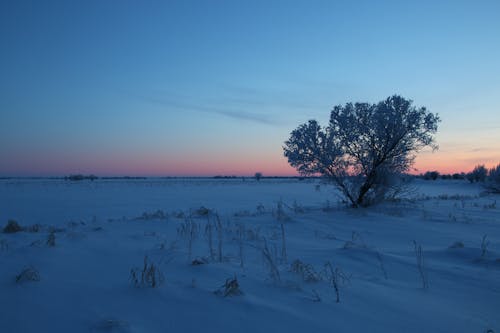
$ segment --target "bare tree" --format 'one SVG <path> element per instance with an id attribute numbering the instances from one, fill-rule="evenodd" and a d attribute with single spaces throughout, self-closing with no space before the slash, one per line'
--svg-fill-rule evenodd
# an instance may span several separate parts
<path id="1" fill-rule="evenodd" d="M 438 179 L 440 175 L 438 171 L 427 171 L 423 176 L 424 179 L 427 180 L 436 180 Z"/>
<path id="2" fill-rule="evenodd" d="M 488 171 L 484 165 L 477 165 L 473 170 L 473 171 L 466 174 L 466 177 L 471 183 L 476 182 L 483 182 L 487 179 Z"/>
<path id="3" fill-rule="evenodd" d="M 387 191 L 393 187 L 395 176 L 408 171 L 414 162 L 416 152 L 427 146 L 437 149 L 434 138 L 440 118 L 435 114 L 429 113 L 425 107 L 415 108 L 410 101 L 400 96 L 394 95 L 376 104 L 362 103 L 351 103 L 335 106 L 331 112 L 330 121 L 327 127 L 323 128 L 314 120 L 300 126 L 291 133 L 283 148 L 289 163 L 304 175 L 320 174 L 333 182 L 354 207 L 370 204 L 375 198 L 384 198 Z"/>
<path id="4" fill-rule="evenodd" d="M 498 165 L 494 167 L 489 170 L 486 185 L 487 189 L 492 192 L 496 193 L 500 193 L 500 162 Z"/>
<path id="5" fill-rule="evenodd" d="M 257 181 L 261 181 L 259 180 L 262 178 L 263 174 L 260 172 L 256 172 L 254 176 Z"/>

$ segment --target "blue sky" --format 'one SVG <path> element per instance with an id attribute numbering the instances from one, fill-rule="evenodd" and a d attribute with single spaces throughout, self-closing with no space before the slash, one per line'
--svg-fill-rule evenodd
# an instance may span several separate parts
<path id="1" fill-rule="evenodd" d="M 332 105 L 355 101 L 375 102 L 395 93 L 414 100 L 415 104 L 440 114 L 442 121 L 437 138 L 441 150 L 435 153 L 424 153 L 416 160 L 418 170 L 466 171 L 479 163 L 490 165 L 500 162 L 500 114 L 498 104 L 500 81 L 500 3 L 495 1 L 173 1 L 3 1 L 0 5 L 0 175 L 56 175 L 72 173 L 170 175 L 252 174 L 258 170 L 266 174 L 294 174 L 282 155 L 282 145 L 294 128 L 312 117 L 326 124 Z"/>

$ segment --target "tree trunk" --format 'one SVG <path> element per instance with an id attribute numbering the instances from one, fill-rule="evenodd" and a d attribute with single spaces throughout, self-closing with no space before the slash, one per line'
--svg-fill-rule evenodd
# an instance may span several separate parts
<path id="1" fill-rule="evenodd" d="M 372 186 L 373 186 L 376 175 L 375 169 L 373 169 L 368 175 L 365 181 L 361 187 L 360 190 L 358 197 L 356 201 L 356 205 L 358 206 L 362 205 L 364 200 L 365 196 Z"/>
<path id="2" fill-rule="evenodd" d="M 366 182 L 365 182 L 360 189 L 359 195 L 356 201 L 356 207 L 359 206 L 361 206 L 363 203 L 364 198 L 366 194 L 370 188 L 371 186 Z"/>

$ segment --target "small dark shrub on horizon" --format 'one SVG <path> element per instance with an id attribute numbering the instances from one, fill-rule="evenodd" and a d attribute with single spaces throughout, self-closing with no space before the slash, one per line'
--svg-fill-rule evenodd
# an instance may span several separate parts
<path id="1" fill-rule="evenodd" d="M 7 225 L 3 228 L 3 232 L 6 233 L 14 233 L 23 231 L 23 228 L 19 225 L 17 221 L 13 220 L 8 220 Z"/>
<path id="2" fill-rule="evenodd" d="M 90 175 L 74 174 L 75 175 L 71 175 L 64 177 L 65 180 L 74 181 L 90 180 L 93 181 L 97 179 L 98 179 L 98 177 L 94 175 Z"/>

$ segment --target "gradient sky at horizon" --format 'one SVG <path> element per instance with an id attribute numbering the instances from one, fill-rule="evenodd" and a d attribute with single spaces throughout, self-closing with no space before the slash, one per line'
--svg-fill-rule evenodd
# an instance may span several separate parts
<path id="1" fill-rule="evenodd" d="M 251 175 L 258 171 L 268 175 L 295 175 L 282 155 L 282 145 L 294 128 L 312 118 L 326 124 L 332 106 L 352 101 L 376 102 L 394 94 L 399 94 L 439 114 L 442 120 L 437 137 L 440 151 L 420 153 L 415 166 L 418 171 L 437 170 L 444 173 L 471 170 L 477 163 L 491 166 L 500 162 L 500 113 L 498 105 L 500 86 L 500 1 L 125 1 L 21 1 L 0 2 L 0 176 L 42 176 L 90 173 L 101 175 L 159 175 L 172 176 Z"/>

